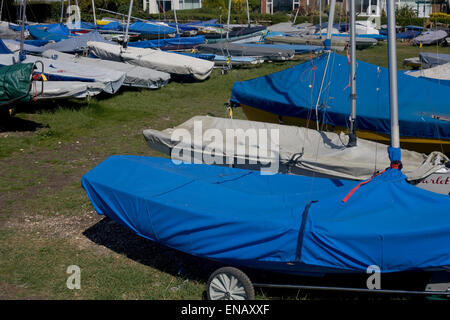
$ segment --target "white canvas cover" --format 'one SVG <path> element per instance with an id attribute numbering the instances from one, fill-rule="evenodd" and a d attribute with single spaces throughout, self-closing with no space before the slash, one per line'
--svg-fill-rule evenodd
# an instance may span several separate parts
<path id="1" fill-rule="evenodd" d="M 436 79 L 443 80 L 450 80 L 450 62 L 445 64 L 436 66 L 431 68 L 419 70 L 417 71 L 408 71 L 404 73 L 415 77 L 423 77 Z"/>
<path id="2" fill-rule="evenodd" d="M 103 84 L 103 90 L 108 93 L 112 94 L 118 91 L 125 79 L 125 73 L 120 71 L 110 70 L 98 67 L 88 66 L 83 66 L 79 64 L 68 62 L 57 61 L 41 57 L 31 56 L 33 55 L 27 55 L 23 63 L 33 63 L 40 60 L 44 65 L 44 73 L 57 76 L 71 77 L 95 80 L 95 82 L 99 82 Z M 11 65 L 19 61 L 17 54 L 2 54 L 0 57 L 0 65 Z"/>
<path id="3" fill-rule="evenodd" d="M 356 147 L 346 147 L 349 137 L 343 133 L 339 134 L 328 132 L 322 132 L 301 127 L 251 121 L 202 116 L 196 116 L 176 127 L 159 131 L 150 129 L 142 131 L 149 147 L 169 155 L 175 146 L 186 148 L 192 152 L 201 154 L 212 153 L 234 157 L 233 166 L 258 169 L 248 164 L 250 160 L 257 161 L 258 149 L 262 148 L 259 143 L 253 144 L 235 140 L 234 153 L 229 154 L 224 141 L 216 141 L 216 137 L 208 139 L 204 138 L 199 142 L 192 139 L 190 145 L 175 136 L 172 140 L 172 133 L 177 129 L 185 129 L 194 138 L 194 123 L 197 121 L 201 122 L 203 132 L 210 128 L 217 129 L 222 133 L 222 137 L 226 137 L 226 129 L 254 129 L 279 130 L 279 172 L 286 172 L 294 174 L 322 176 L 347 179 L 362 180 L 368 179 L 378 170 L 383 170 L 390 165 L 386 145 L 362 139 L 358 139 Z M 445 167 L 445 162 L 449 160 L 446 156 L 438 152 L 427 155 L 411 151 L 402 150 L 403 171 L 409 180 L 417 180 L 425 177 Z M 243 148 L 239 152 L 238 144 Z M 182 160 L 178 158 L 174 153 L 175 159 Z M 264 151 L 262 154 L 271 154 Z M 241 164 L 237 161 L 241 159 Z"/>
<path id="4" fill-rule="evenodd" d="M 167 84 L 170 78 L 168 73 L 120 62 L 85 57 L 63 53 L 53 50 L 47 50 L 42 53 L 43 57 L 54 60 L 75 63 L 86 66 L 95 66 L 117 71 L 125 72 L 126 76 L 123 85 L 129 86 L 140 87 L 155 89 L 159 88 Z"/>
<path id="5" fill-rule="evenodd" d="M 91 53 L 102 59 L 123 62 L 173 74 L 186 75 L 190 75 L 199 80 L 204 80 L 209 76 L 212 71 L 214 66 L 214 62 L 195 58 L 174 53 L 148 48 L 147 49 L 130 47 L 125 49 L 119 45 L 114 45 L 98 42 L 88 42 L 88 47 Z"/>
<path id="6" fill-rule="evenodd" d="M 62 81 L 43 81 L 44 88 L 43 93 L 37 97 L 38 100 L 47 99 L 79 98 L 83 98 L 95 96 L 103 91 L 105 86 L 103 83 L 95 82 Z M 42 81 L 41 83 L 40 81 L 35 83 L 37 92 L 40 93 Z"/>

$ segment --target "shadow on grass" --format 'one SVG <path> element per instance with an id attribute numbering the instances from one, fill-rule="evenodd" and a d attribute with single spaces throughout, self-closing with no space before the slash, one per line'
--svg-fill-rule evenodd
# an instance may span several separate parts
<path id="1" fill-rule="evenodd" d="M 225 264 L 193 256 L 170 248 L 139 236 L 127 228 L 106 217 L 82 233 L 96 244 L 104 246 L 118 254 L 122 254 L 135 261 L 158 270 L 175 276 L 206 283 L 210 275 Z M 415 299 L 424 300 L 423 296 L 385 294 L 349 292 L 327 290 L 260 288 L 255 288 L 258 298 L 283 299 L 294 300 L 298 299 L 305 300 L 337 300 L 341 301 L 356 300 L 408 300 Z M 349 275 L 341 274 L 327 275 L 319 277 L 308 277 L 289 274 L 284 274 L 238 267 L 247 274 L 254 283 L 262 283 L 337 287 L 366 288 L 366 282 L 370 274 Z M 424 290 L 426 282 L 429 278 L 429 273 L 403 273 L 390 275 L 382 275 L 382 289 Z"/>
<path id="2" fill-rule="evenodd" d="M 211 273 L 222 265 L 219 263 L 192 256 L 157 243 L 139 236 L 127 228 L 106 217 L 82 233 L 82 234 L 95 243 L 105 247 L 119 254 L 122 254 L 135 261 L 150 267 L 155 268 L 163 272 L 168 273 L 174 276 L 180 276 L 188 279 L 206 282 Z"/>
<path id="3" fill-rule="evenodd" d="M 0 133 L 3 132 L 18 132 L 37 131 L 35 130 L 45 127 L 49 127 L 39 123 L 28 120 L 15 117 L 14 116 L 10 117 L 6 117 L 0 118 Z"/>

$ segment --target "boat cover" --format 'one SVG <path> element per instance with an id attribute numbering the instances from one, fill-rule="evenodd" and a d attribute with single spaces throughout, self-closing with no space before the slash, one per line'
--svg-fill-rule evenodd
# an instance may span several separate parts
<path id="1" fill-rule="evenodd" d="M 134 32 L 142 34 L 155 35 L 166 35 L 176 33 L 176 29 L 171 27 L 160 24 L 151 23 L 143 22 L 138 21 L 129 25 L 129 30 L 130 32 Z"/>
<path id="2" fill-rule="evenodd" d="M 34 63 L 26 63 L 22 64 L 17 64 L 9 66 L 0 66 L 0 105 L 8 103 L 12 101 L 29 101 L 31 96 L 30 94 L 31 84 L 31 78 L 33 71 L 34 67 Z"/>
<path id="3" fill-rule="evenodd" d="M 98 82 L 91 82 L 69 81 L 45 81 L 43 85 L 44 85 L 44 89 L 43 93 L 38 96 L 38 100 L 47 99 L 53 99 L 76 98 L 80 99 L 82 98 L 91 97 L 103 92 L 105 88 L 105 84 Z M 37 90 L 40 91 L 41 85 L 42 84 L 38 83 L 36 85 Z"/>
<path id="4" fill-rule="evenodd" d="M 450 222 L 450 197 L 423 190 L 409 184 L 399 169 L 390 169 L 363 185 L 345 202 L 343 200 L 359 182 L 279 174 L 263 175 L 256 171 L 198 164 L 174 164 L 170 159 L 135 156 L 111 156 L 83 176 L 81 182 L 96 211 L 113 219 L 141 236 L 189 254 L 236 265 L 296 273 L 321 272 L 366 272 L 369 265 L 378 265 L 383 273 L 445 267 L 450 265 Z"/>
<path id="5" fill-rule="evenodd" d="M 205 38 L 202 34 L 198 36 L 190 37 L 180 37 L 168 38 L 149 40 L 129 42 L 128 46 L 134 47 L 145 48 L 160 48 L 163 50 L 173 50 L 186 49 L 193 48 L 201 44 L 205 43 Z"/>
<path id="6" fill-rule="evenodd" d="M 327 60 L 327 53 L 310 61 L 282 71 L 247 81 L 234 82 L 230 102 L 246 105 L 281 116 L 289 116 L 316 121 L 316 114 L 314 110 Z M 443 139 L 450 139 L 450 122 L 442 119 L 450 116 L 447 99 L 441 99 L 450 95 L 450 88 L 419 78 L 415 78 L 398 71 L 398 100 L 400 131 L 400 136 Z M 358 80 L 357 97 L 357 129 L 366 130 L 390 135 L 390 119 L 388 70 L 359 60 L 357 64 L 356 76 Z M 350 68 L 347 57 L 331 53 L 326 77 L 318 106 L 318 122 L 333 126 L 347 127 L 350 110 L 350 93 L 349 78 Z"/>
<path id="7" fill-rule="evenodd" d="M 418 70 L 419 71 L 409 71 L 405 72 L 405 74 L 416 77 L 419 77 L 445 85 L 450 86 L 450 62 L 448 62 L 448 63 L 436 66 L 431 68 Z"/>
<path id="8" fill-rule="evenodd" d="M 248 46 L 245 44 L 238 44 L 227 42 L 219 42 L 221 43 L 207 44 L 201 45 L 197 47 L 199 51 L 211 53 L 224 55 L 241 56 L 257 56 L 272 60 L 288 60 L 293 58 L 295 54 L 294 49 L 285 49 L 268 47 L 260 46 Z"/>
<path id="9" fill-rule="evenodd" d="M 125 50 L 122 46 L 96 42 L 88 42 L 88 46 L 91 53 L 102 59 L 122 62 L 126 62 L 132 64 L 173 74 L 186 75 L 190 75 L 199 80 L 205 80 L 210 74 L 214 66 L 213 62 L 169 52 L 153 49 L 146 49 L 129 47 Z"/>
<path id="10" fill-rule="evenodd" d="M 294 50 L 295 54 L 303 54 L 313 52 L 318 52 L 323 50 L 323 47 L 319 46 L 309 45 L 297 45 L 285 44 L 287 45 L 279 44 L 273 44 L 253 43 L 248 43 L 244 44 L 245 47 L 264 48 L 270 48 L 280 50 Z"/>
<path id="11" fill-rule="evenodd" d="M 99 82 L 104 84 L 104 91 L 111 94 L 117 92 L 125 80 L 125 73 L 120 71 L 110 70 L 98 67 L 88 66 L 83 66 L 79 64 L 63 61 L 57 61 L 50 59 L 28 55 L 27 56 L 23 63 L 33 63 L 40 60 L 44 65 L 44 73 L 49 81 L 65 81 Z M 11 65 L 19 61 L 17 54 L 0 54 L 0 65 Z"/>
<path id="12" fill-rule="evenodd" d="M 418 45 L 422 44 L 423 45 L 429 45 L 439 43 L 444 40 L 447 36 L 447 32 L 443 30 L 438 30 L 434 31 L 426 31 L 422 33 L 418 36 L 414 38 L 411 40 L 413 44 Z"/>
<path id="13" fill-rule="evenodd" d="M 422 64 L 422 67 L 427 68 L 429 68 L 440 65 L 450 62 L 450 54 L 437 53 L 427 52 L 422 52 L 419 54 L 419 58 Z"/>
<path id="14" fill-rule="evenodd" d="M 198 159 L 220 158 L 220 164 L 227 164 L 226 157 L 232 157 L 234 167 L 259 169 L 265 167 L 270 170 L 266 164 L 270 161 L 279 163 L 279 166 L 273 166 L 272 171 L 286 172 L 294 174 L 309 175 L 317 174 L 330 177 L 357 180 L 369 179 L 375 172 L 385 170 L 390 164 L 386 145 L 358 138 L 357 147 L 346 147 L 348 143 L 348 135 L 329 132 L 322 132 L 302 127 L 243 120 L 219 118 L 206 116 L 196 116 L 174 128 L 170 128 L 162 131 L 150 129 L 144 130 L 143 134 L 149 147 L 168 155 L 173 159 L 183 160 L 186 155 L 189 162 L 194 162 L 194 156 Z M 434 152 L 428 156 L 424 154 L 406 150 L 402 150 L 403 171 L 410 181 L 421 179 L 445 167 L 445 163 L 450 161 L 445 155 L 439 152 Z M 250 143 L 245 139 L 235 139 L 233 148 L 229 150 L 225 140 L 227 130 L 244 130 L 241 132 L 268 132 L 275 129 L 278 133 L 277 153 L 273 154 L 260 142 Z M 195 141 L 184 141 L 176 134 L 182 130 L 189 133 L 188 137 L 194 137 L 195 133 L 194 129 L 196 125 L 201 127 L 203 132 L 214 130 L 219 136 L 204 137 Z M 174 148 L 178 151 L 173 152 Z"/>
<path id="15" fill-rule="evenodd" d="M 100 67 L 109 70 L 113 70 L 121 72 L 125 72 L 126 76 L 123 85 L 136 87 L 140 87 L 154 89 L 160 88 L 168 83 L 170 76 L 168 73 L 120 62 L 83 57 L 78 55 L 72 55 L 63 53 L 53 50 L 48 50 L 42 53 L 42 56 L 50 59 L 69 62 L 87 66 Z"/>
<path id="16" fill-rule="evenodd" d="M 54 50 L 62 52 L 71 53 L 79 53 L 85 51 L 87 48 L 87 42 L 92 41 L 108 43 L 114 43 L 104 39 L 96 30 L 92 32 L 86 33 L 81 35 L 72 37 L 67 39 L 56 42 L 46 44 L 42 46 L 37 46 L 28 44 L 24 46 L 24 51 L 32 53 L 39 54 L 47 50 Z M 7 40 L 5 41 L 12 51 L 18 51 L 20 48 L 20 41 L 12 40 Z"/>
<path id="17" fill-rule="evenodd" d="M 57 42 L 58 41 L 69 38 L 68 34 L 63 34 L 52 32 L 47 31 L 42 29 L 42 26 L 36 25 L 35 26 L 31 26 L 27 29 L 32 37 L 38 40 L 52 40 Z"/>
<path id="18" fill-rule="evenodd" d="M 121 31 L 123 30 L 123 26 L 118 22 L 116 21 L 112 21 L 106 24 L 107 25 L 100 26 L 100 30 L 108 30 Z"/>

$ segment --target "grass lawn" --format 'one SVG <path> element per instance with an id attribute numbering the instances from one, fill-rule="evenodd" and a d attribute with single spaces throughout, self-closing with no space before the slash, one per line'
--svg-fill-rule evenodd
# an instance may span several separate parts
<path id="1" fill-rule="evenodd" d="M 224 104 L 229 98 L 233 83 L 278 71 L 302 62 L 298 60 L 285 63 L 267 63 L 260 67 L 233 70 L 223 76 L 217 69 L 207 81 L 191 83 L 170 83 L 159 91 L 125 89 L 113 96 L 104 95 L 90 100 L 41 102 L 18 107 L 16 118 L 0 122 L 0 299 L 201 299 L 208 273 L 215 265 L 142 239 L 115 223 L 96 214 L 80 185 L 81 176 L 110 155 L 119 154 L 162 156 L 147 148 L 141 131 L 146 128 L 161 129 L 177 125 L 196 115 L 228 116 Z M 387 46 L 383 44 L 371 49 L 357 52 L 359 59 L 387 67 Z M 417 56 L 420 50 L 425 51 L 450 53 L 450 48 L 435 47 L 419 48 L 400 43 L 398 49 L 399 69 L 403 58 Z M 70 290 L 66 288 L 67 268 L 70 264 L 81 267 L 81 290 Z M 245 118 L 240 110 L 236 110 L 234 117 Z M 266 293 L 258 292 L 258 298 L 266 298 Z M 293 298 L 305 298 L 294 293 Z"/>

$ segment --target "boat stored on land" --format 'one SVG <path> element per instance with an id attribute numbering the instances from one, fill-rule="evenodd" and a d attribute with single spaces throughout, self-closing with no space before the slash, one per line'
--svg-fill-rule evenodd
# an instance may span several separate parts
<path id="1" fill-rule="evenodd" d="M 214 66 L 213 62 L 173 53 L 150 48 L 146 49 L 129 47 L 125 49 L 121 46 L 95 42 L 88 42 L 89 51 L 97 57 L 105 60 L 109 60 L 127 63 L 148 68 L 153 69 L 172 74 L 191 76 L 198 80 L 204 80 L 210 76 Z"/>

